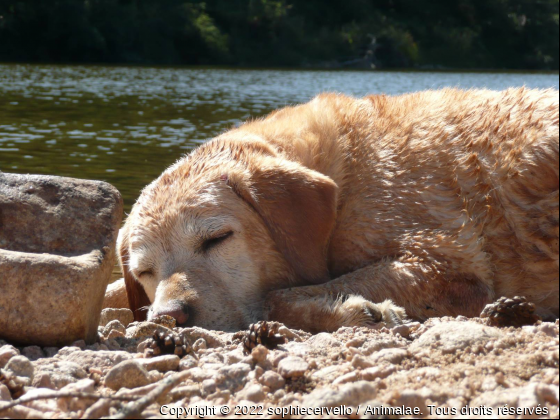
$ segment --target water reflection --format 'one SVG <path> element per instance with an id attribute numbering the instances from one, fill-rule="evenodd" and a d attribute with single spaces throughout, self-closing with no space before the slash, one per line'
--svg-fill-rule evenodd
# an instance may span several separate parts
<path id="1" fill-rule="evenodd" d="M 488 74 L 444 73 L 295 71 L 120 67 L 9 65 L 0 65 L 0 170 L 8 172 L 50 174 L 104 180 L 116 186 L 122 193 L 128 210 L 138 195 L 140 190 L 183 154 L 202 142 L 249 118 L 261 116 L 278 107 L 304 102 L 322 91 L 333 91 L 360 96 L 373 93 L 395 94 L 447 86 L 503 89 L 512 86 L 522 86 L 559 89 L 558 75 L 526 74 Z"/>

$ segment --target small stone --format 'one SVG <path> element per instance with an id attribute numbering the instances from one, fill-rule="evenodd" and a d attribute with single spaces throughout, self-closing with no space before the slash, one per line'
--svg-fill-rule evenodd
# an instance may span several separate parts
<path id="1" fill-rule="evenodd" d="M 369 368 L 374 366 L 374 363 L 370 360 L 362 355 L 358 354 L 355 354 L 352 360 L 352 367 L 356 369 L 364 369 Z"/>
<path id="2" fill-rule="evenodd" d="M 108 333 L 109 334 L 105 336 L 107 340 L 113 340 L 119 338 L 124 338 L 125 336 L 126 335 L 122 332 L 117 330 L 112 330 Z"/>
<path id="3" fill-rule="evenodd" d="M 237 350 L 232 351 L 224 355 L 224 363 L 228 365 L 238 363 L 242 361 L 244 357 L 243 353 L 241 350 L 237 349 Z"/>
<path id="4" fill-rule="evenodd" d="M 333 385 L 338 385 L 347 383 L 351 382 L 355 382 L 359 380 L 360 380 L 361 376 L 359 372 L 355 371 L 353 371 L 339 377 L 332 382 Z"/>
<path id="5" fill-rule="evenodd" d="M 84 410 L 91 405 L 91 401 L 85 399 L 77 398 L 59 398 L 57 401 L 59 409 L 64 412 L 70 412 L 75 411 Z M 72 393 L 70 392 L 83 393 L 93 393 L 95 388 L 95 382 L 90 379 L 84 379 L 75 383 L 67 385 L 60 390 L 60 392 L 65 392 Z"/>
<path id="6" fill-rule="evenodd" d="M 288 340 L 299 341 L 299 342 L 303 341 L 300 335 L 296 333 L 292 330 L 284 326 L 280 326 L 277 333 L 287 338 Z"/>
<path id="7" fill-rule="evenodd" d="M 135 359 L 149 371 L 154 370 L 165 373 L 171 371 L 175 371 L 179 368 L 180 362 L 180 358 L 175 355 L 166 355 L 145 359 Z"/>
<path id="8" fill-rule="evenodd" d="M 122 351 L 97 351 L 95 352 L 90 350 L 70 352 L 66 353 L 63 348 L 57 357 L 61 360 L 67 361 L 75 363 L 84 368 L 95 368 L 103 370 L 104 369 L 111 368 L 125 360 L 132 359 L 133 356 L 129 353 Z"/>
<path id="9" fill-rule="evenodd" d="M 251 356 L 254 362 L 254 363 L 259 364 L 265 363 L 267 359 L 267 355 L 269 354 L 269 350 L 265 347 L 263 345 L 259 345 L 253 349 L 251 353 Z"/>
<path id="10" fill-rule="evenodd" d="M 419 392 L 411 390 L 405 390 L 400 392 L 398 397 L 395 399 L 394 404 L 396 406 L 402 406 L 415 408 L 419 408 L 421 413 L 425 413 L 429 412 L 425 402 L 426 398 L 419 393 Z"/>
<path id="11" fill-rule="evenodd" d="M 14 347 L 10 345 L 5 345 L 1 347 L 0 348 L 0 368 L 4 368 L 10 359 L 16 356 L 20 355 L 20 352 Z"/>
<path id="12" fill-rule="evenodd" d="M 392 364 L 399 364 L 405 359 L 409 357 L 408 351 L 406 349 L 393 348 L 389 349 L 383 349 L 378 352 L 371 355 L 370 360 L 373 366 L 380 364 L 384 362 Z"/>
<path id="13" fill-rule="evenodd" d="M 366 338 L 364 337 L 355 337 L 347 342 L 345 345 L 348 348 L 359 348 L 363 346 L 366 341 Z"/>
<path id="14" fill-rule="evenodd" d="M 59 348 L 55 347 L 45 347 L 44 350 L 44 352 L 46 356 L 46 358 L 51 358 L 57 355 Z"/>
<path id="15" fill-rule="evenodd" d="M 195 367 L 197 367 L 198 363 L 196 359 L 193 356 L 189 355 L 180 360 L 179 367 L 179 371 L 183 371 L 191 369 Z"/>
<path id="16" fill-rule="evenodd" d="M 38 388 L 57 389 L 52 380 L 50 375 L 47 373 L 43 372 L 35 376 L 34 380 L 32 384 Z"/>
<path id="17" fill-rule="evenodd" d="M 279 362 L 278 367 L 278 372 L 285 378 L 290 378 L 288 379 L 297 378 L 303 376 L 309 368 L 309 364 L 301 358 L 293 356 L 288 356 Z"/>
<path id="18" fill-rule="evenodd" d="M 109 371 L 105 379 L 104 385 L 116 391 L 122 388 L 132 389 L 148 385 L 152 382 L 147 370 L 136 360 L 128 360 L 118 364 Z"/>
<path id="19" fill-rule="evenodd" d="M 195 396 L 200 396 L 201 391 L 198 385 L 191 385 L 187 386 L 181 386 L 177 387 L 170 391 L 169 395 L 174 401 L 184 399 L 190 399 Z"/>
<path id="20" fill-rule="evenodd" d="M 326 333 L 319 333 L 319 334 L 312 336 L 307 342 L 310 346 L 317 350 L 324 351 L 333 347 L 341 347 L 342 343 L 334 338 L 332 334 Z"/>
<path id="21" fill-rule="evenodd" d="M 201 391 L 203 396 L 208 396 L 215 393 L 217 388 L 217 384 L 215 379 L 207 379 L 203 381 L 202 382 L 201 387 Z"/>
<path id="22" fill-rule="evenodd" d="M 32 385 L 39 388 L 59 389 L 69 384 L 77 382 L 82 379 L 84 379 L 88 376 L 85 370 L 75 363 L 66 361 L 54 361 L 47 359 L 41 359 L 34 363 L 35 367 L 35 375 Z"/>
<path id="23" fill-rule="evenodd" d="M 6 385 L 2 384 L 0 384 L 0 401 L 4 401 L 8 402 L 12 400 L 10 391 L 9 390 Z"/>
<path id="24" fill-rule="evenodd" d="M 224 340 L 220 337 L 214 333 L 204 329 L 196 327 L 182 329 L 181 334 L 186 341 L 190 342 L 194 342 L 199 338 L 204 338 L 207 344 L 208 348 L 213 348 L 224 347 L 226 344 Z"/>
<path id="25" fill-rule="evenodd" d="M 104 327 L 112 321 L 118 320 L 122 325 L 126 327 L 134 321 L 134 317 L 133 312 L 129 309 L 122 309 L 108 308 L 102 310 L 101 315 L 100 321 L 99 325 Z"/>
<path id="26" fill-rule="evenodd" d="M 200 352 L 198 351 L 203 350 L 207 349 L 207 345 L 206 340 L 203 339 L 205 338 L 198 338 L 193 345 L 193 350 L 196 352 Z"/>
<path id="27" fill-rule="evenodd" d="M 126 329 L 124 325 L 118 320 L 113 320 L 108 323 L 103 330 L 103 336 L 108 337 L 112 331 L 120 332 L 120 336 L 124 336 L 126 333 Z"/>
<path id="28" fill-rule="evenodd" d="M 395 334 L 397 334 L 405 338 L 409 338 L 411 330 L 410 329 L 409 325 L 405 324 L 401 324 L 403 325 L 398 325 L 392 328 L 391 327 L 391 332 Z"/>
<path id="29" fill-rule="evenodd" d="M 42 349 L 38 346 L 30 346 L 23 348 L 22 353 L 22 355 L 23 355 L 29 359 L 29 360 L 34 361 L 45 357 L 45 355 Z"/>
<path id="30" fill-rule="evenodd" d="M 76 347 L 82 350 L 85 350 L 87 346 L 86 342 L 83 340 L 78 340 L 73 343 L 72 342 L 72 347 Z"/>
<path id="31" fill-rule="evenodd" d="M 375 398 L 377 392 L 377 388 L 375 385 L 365 381 L 361 381 L 340 386 L 339 389 L 323 388 L 314 391 L 304 398 L 302 405 L 306 407 L 335 407 L 344 405 L 349 406 L 356 406 L 364 402 Z"/>
<path id="32" fill-rule="evenodd" d="M 214 376 L 214 373 L 202 369 L 198 367 L 194 367 L 186 370 L 189 374 L 189 379 L 193 381 L 193 382 L 197 382 L 199 383 L 211 378 Z"/>
<path id="33" fill-rule="evenodd" d="M 383 366 L 379 366 L 373 367 L 366 369 L 361 372 L 361 376 L 362 380 L 373 381 L 378 378 L 383 379 L 388 377 L 395 372 L 396 372 L 397 368 L 393 365 L 385 365 Z"/>
<path id="34" fill-rule="evenodd" d="M 280 389 L 276 391 L 273 396 L 276 401 L 280 400 L 286 396 L 286 392 L 282 389 Z"/>
<path id="35" fill-rule="evenodd" d="M 219 388 L 223 390 L 228 390 L 231 392 L 236 392 L 243 388 L 248 378 L 248 376 L 251 371 L 250 365 L 243 363 L 238 363 L 236 364 L 222 367 L 214 377 Z"/>
<path id="36" fill-rule="evenodd" d="M 161 372 L 154 370 L 148 372 L 148 376 L 149 378 L 151 383 L 154 383 L 159 381 L 164 378 L 164 374 Z"/>
<path id="37" fill-rule="evenodd" d="M 24 356 L 19 355 L 11 358 L 5 366 L 5 370 L 14 374 L 15 376 L 29 378 L 32 382 L 34 375 L 34 368 L 32 363 Z"/>
<path id="38" fill-rule="evenodd" d="M 239 400 L 247 400 L 256 403 L 258 403 L 264 400 L 266 396 L 261 385 L 259 384 L 250 384 L 237 394 L 236 397 Z"/>
<path id="39" fill-rule="evenodd" d="M 172 329 L 176 327 L 176 319 L 168 315 L 161 315 L 161 316 L 151 319 L 151 323 L 152 322 L 156 324 L 161 325 L 167 328 Z"/>
<path id="40" fill-rule="evenodd" d="M 141 322 L 129 327 L 126 331 L 126 339 L 143 339 L 148 337 L 152 337 L 156 331 L 165 335 L 173 335 L 173 331 L 163 326 L 150 322 Z"/>

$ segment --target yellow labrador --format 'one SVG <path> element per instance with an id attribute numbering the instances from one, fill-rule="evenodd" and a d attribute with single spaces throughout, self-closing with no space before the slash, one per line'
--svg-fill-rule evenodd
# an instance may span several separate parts
<path id="1" fill-rule="evenodd" d="M 342 326 L 370 326 L 382 321 L 395 326 L 406 316 L 420 320 L 436 316 L 477 316 L 486 304 L 501 296 L 525 295 L 536 304 L 539 314 L 547 318 L 558 317 L 559 309 L 559 107 L 558 92 L 515 89 L 502 92 L 446 90 L 424 92 L 396 97 L 371 96 L 360 99 L 331 94 L 320 95 L 308 104 L 282 109 L 261 120 L 248 123 L 204 144 L 172 166 L 142 192 L 119 237 L 120 256 L 130 305 L 138 320 L 169 313 L 181 324 L 223 330 L 238 330 L 257 320 L 270 319 L 313 332 L 335 330 Z"/>

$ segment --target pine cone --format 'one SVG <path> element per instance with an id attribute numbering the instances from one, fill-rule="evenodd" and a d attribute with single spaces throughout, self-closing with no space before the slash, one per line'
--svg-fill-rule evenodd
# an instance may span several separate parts
<path id="1" fill-rule="evenodd" d="M 499 327 L 521 327 L 527 325 L 533 325 L 542 319 L 534 313 L 535 309 L 535 305 L 527 300 L 525 297 L 517 296 L 513 298 L 502 297 L 492 304 L 487 305 L 481 313 L 481 318 L 488 318 L 489 325 Z"/>
<path id="2" fill-rule="evenodd" d="M 192 351 L 192 350 L 188 342 L 184 341 L 181 336 L 173 333 L 169 334 L 155 331 L 153 337 L 153 338 L 148 341 L 147 346 L 148 347 L 145 351 L 145 356 L 149 358 L 162 355 L 174 354 L 182 358 Z"/>
<path id="3" fill-rule="evenodd" d="M 281 324 L 274 322 L 261 321 L 256 324 L 251 325 L 243 340 L 243 346 L 246 354 L 250 354 L 253 348 L 254 348 L 260 344 L 270 349 L 274 349 L 278 347 L 279 344 L 285 344 L 286 338 L 278 333 Z"/>

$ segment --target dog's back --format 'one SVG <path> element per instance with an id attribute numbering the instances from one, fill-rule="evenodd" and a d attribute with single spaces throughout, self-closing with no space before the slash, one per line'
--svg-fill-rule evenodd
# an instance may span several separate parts
<path id="1" fill-rule="evenodd" d="M 255 132 L 282 148 L 289 157 L 330 177 L 339 185 L 341 198 L 335 231 L 331 240 L 329 263 L 332 277 L 337 277 L 385 257 L 411 254 L 445 261 L 458 276 L 474 276 L 493 290 L 495 297 L 521 294 L 538 304 L 541 315 L 558 315 L 559 122 L 558 91 L 512 89 L 501 92 L 482 90 L 466 91 L 447 89 L 392 97 L 374 95 L 360 100 L 328 93 L 301 107 L 284 109 L 264 120 L 246 125 L 240 129 Z"/>

